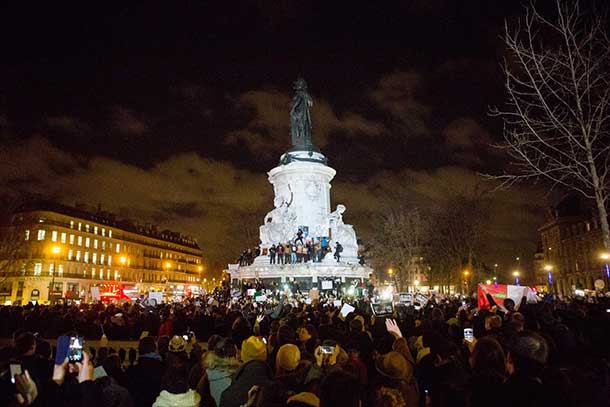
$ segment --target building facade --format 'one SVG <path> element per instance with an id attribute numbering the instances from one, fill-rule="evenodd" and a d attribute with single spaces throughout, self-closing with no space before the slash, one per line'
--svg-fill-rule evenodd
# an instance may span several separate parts
<path id="1" fill-rule="evenodd" d="M 543 261 L 538 260 L 536 273 L 540 284 L 548 284 L 550 291 L 563 295 L 573 295 L 576 290 L 595 290 L 595 283 L 598 279 L 604 282 L 603 291 L 607 291 L 609 282 L 607 273 L 608 259 L 604 259 L 604 249 L 601 231 L 594 211 L 586 208 L 578 197 L 570 196 L 562 201 L 549 216 L 549 221 L 539 229 L 542 245 Z"/>
<path id="2" fill-rule="evenodd" d="M 44 302 L 65 299 L 92 300 L 92 287 L 98 287 L 97 292 L 109 298 L 123 293 L 133 297 L 152 291 L 161 291 L 166 298 L 178 297 L 199 291 L 203 271 L 201 250 L 195 240 L 170 231 L 158 231 L 153 225 L 141 226 L 100 211 L 93 212 L 51 203 L 37 203 L 20 209 L 14 213 L 4 229 L 4 247 L 1 251 L 2 271 L 4 278 L 0 284 L 0 303 L 26 303 L 30 301 Z"/>

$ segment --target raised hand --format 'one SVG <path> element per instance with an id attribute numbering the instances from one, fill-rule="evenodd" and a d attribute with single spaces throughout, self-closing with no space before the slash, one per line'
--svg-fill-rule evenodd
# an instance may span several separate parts
<path id="1" fill-rule="evenodd" d="M 402 337 L 402 333 L 395 320 L 387 318 L 385 322 L 387 331 L 390 333 L 397 339 Z"/>
<path id="2" fill-rule="evenodd" d="M 63 362 L 62 364 L 55 364 L 54 366 L 52 380 L 56 383 L 61 386 L 63 384 L 68 364 L 68 358 L 66 357 Z"/>
<path id="3" fill-rule="evenodd" d="M 28 371 L 26 369 L 24 373 L 25 374 L 15 375 L 15 382 L 18 393 L 17 396 L 17 400 L 20 405 L 29 406 L 34 402 L 38 395 L 38 391 L 37 387 L 35 383 L 30 376 Z"/>
<path id="4" fill-rule="evenodd" d="M 94 367 L 90 360 L 90 356 L 88 352 L 83 352 L 83 358 L 82 362 L 77 362 L 76 364 L 78 368 L 78 374 L 77 378 L 79 383 L 82 383 L 89 380 L 93 380 L 94 372 Z"/>

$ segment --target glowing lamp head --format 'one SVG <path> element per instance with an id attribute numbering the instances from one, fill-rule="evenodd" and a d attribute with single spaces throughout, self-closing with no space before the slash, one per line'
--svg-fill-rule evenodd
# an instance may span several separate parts
<path id="1" fill-rule="evenodd" d="M 513 270 L 513 275 L 514 277 L 518 277 L 520 273 L 518 272 L 520 271 L 515 270 L 514 272 Z"/>
<path id="2" fill-rule="evenodd" d="M 61 247 L 56 245 L 51 248 L 51 252 L 56 255 L 60 253 L 61 253 Z"/>
<path id="3" fill-rule="evenodd" d="M 610 253 L 606 252 L 605 252 L 601 254 L 600 255 L 600 259 L 605 260 L 610 260 Z"/>
<path id="4" fill-rule="evenodd" d="M 415 286 L 419 286 L 420 282 L 419 280 L 414 280 L 414 284 Z"/>
<path id="5" fill-rule="evenodd" d="M 203 271 L 203 267 L 202 266 L 198 266 L 198 270 L 199 272 Z"/>
<path id="6" fill-rule="evenodd" d="M 127 262 L 127 258 L 125 256 L 121 256 L 119 260 L 121 264 L 126 264 Z"/>
<path id="7" fill-rule="evenodd" d="M 548 272 L 552 271 L 553 270 L 553 266 L 552 265 L 548 265 L 548 264 L 544 266 L 544 270 Z"/>

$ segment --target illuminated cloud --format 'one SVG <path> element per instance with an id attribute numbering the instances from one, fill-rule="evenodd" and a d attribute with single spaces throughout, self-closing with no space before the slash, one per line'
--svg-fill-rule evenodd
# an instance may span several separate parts
<path id="1" fill-rule="evenodd" d="M 124 135 L 129 136 L 141 136 L 149 130 L 149 127 L 144 120 L 136 116 L 136 114 L 130 109 L 120 106 L 115 106 L 112 110 L 112 119 L 115 129 Z"/>

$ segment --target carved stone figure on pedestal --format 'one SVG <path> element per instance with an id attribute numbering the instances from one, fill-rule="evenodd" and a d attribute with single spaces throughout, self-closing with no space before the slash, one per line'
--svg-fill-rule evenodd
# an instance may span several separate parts
<path id="1" fill-rule="evenodd" d="M 285 243 L 292 239 L 296 230 L 296 213 L 289 205 L 282 196 L 277 196 L 274 200 L 274 204 L 275 208 L 267 214 L 264 219 L 264 223 L 260 228 L 261 247 L 266 248 L 273 244 L 281 243 Z"/>
<path id="2" fill-rule="evenodd" d="M 344 205 L 339 204 L 334 212 L 330 213 L 328 217 L 329 226 L 332 234 L 332 242 L 340 242 L 343 248 L 342 257 L 348 258 L 357 257 L 357 252 L 358 248 L 356 235 L 352 225 L 346 225 L 343 221 L 343 213 L 347 210 Z"/>
<path id="3" fill-rule="evenodd" d="M 292 100 L 290 115 L 290 124 L 291 136 L 293 147 L 298 148 L 308 149 L 312 147 L 312 125 L 310 109 L 313 105 L 313 101 L 307 91 L 307 85 L 304 79 L 299 77 L 294 84 L 295 93 Z"/>

